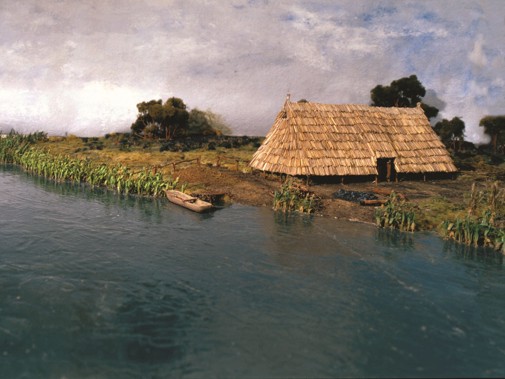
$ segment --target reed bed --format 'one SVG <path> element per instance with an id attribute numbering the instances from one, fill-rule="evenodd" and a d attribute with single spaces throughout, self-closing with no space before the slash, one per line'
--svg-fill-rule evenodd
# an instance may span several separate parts
<path id="1" fill-rule="evenodd" d="M 125 195 L 129 194 L 150 197 L 164 196 L 164 190 L 175 189 L 179 186 L 179 179 L 170 176 L 166 178 L 158 171 L 143 167 L 140 171 L 133 171 L 129 168 L 119 163 L 112 165 L 104 164 L 95 164 L 91 160 L 74 158 L 64 155 L 55 155 L 45 150 L 32 146 L 35 141 L 26 137 L 14 134 L 0 140 L 0 161 L 21 165 L 26 171 L 60 182 L 86 183 L 93 187 L 104 187 Z"/>
<path id="2" fill-rule="evenodd" d="M 500 188 L 499 182 L 494 182 L 485 191 L 476 189 L 475 183 L 473 184 L 468 198 L 467 213 L 465 217 L 458 217 L 454 220 L 447 220 L 441 223 L 440 232 L 444 237 L 469 246 L 481 246 L 494 248 L 495 250 L 505 254 L 505 190 Z"/>
<path id="3" fill-rule="evenodd" d="M 285 213 L 295 211 L 303 213 L 312 213 L 318 205 L 318 200 L 314 194 L 296 187 L 293 183 L 292 179 L 287 179 L 281 186 L 279 190 L 274 192 L 273 209 L 281 211 Z"/>
<path id="4" fill-rule="evenodd" d="M 40 132 L 24 135 L 11 131 L 9 134 L 1 138 L 0 139 L 0 162 L 9 163 L 18 163 L 17 160 L 20 157 L 35 143 L 41 140 L 45 140 L 47 138 L 46 133 Z"/>
<path id="5" fill-rule="evenodd" d="M 415 221 L 416 219 L 415 206 L 412 204 L 401 198 L 393 190 L 385 204 L 375 210 L 375 218 L 377 226 L 383 228 L 398 229 L 401 231 L 407 231 L 414 232 L 417 226 Z"/>

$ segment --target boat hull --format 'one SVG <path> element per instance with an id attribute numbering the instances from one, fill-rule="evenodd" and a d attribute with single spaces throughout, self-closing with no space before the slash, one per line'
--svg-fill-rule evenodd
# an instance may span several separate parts
<path id="1" fill-rule="evenodd" d="M 175 190 L 167 190 L 165 192 L 168 199 L 171 202 L 195 212 L 200 213 L 205 212 L 213 208 L 213 205 L 210 203 L 189 195 Z"/>

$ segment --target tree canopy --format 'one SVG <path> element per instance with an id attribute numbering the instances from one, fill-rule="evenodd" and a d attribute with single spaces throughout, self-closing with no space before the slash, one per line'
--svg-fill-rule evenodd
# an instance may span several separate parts
<path id="1" fill-rule="evenodd" d="M 162 137 L 170 139 L 175 137 L 179 129 L 187 129 L 189 114 L 182 99 L 171 97 L 163 105 L 162 100 L 152 100 L 137 104 L 138 114 L 136 121 L 131 126 L 132 131 L 140 135 L 147 137 Z"/>
<path id="2" fill-rule="evenodd" d="M 392 81 L 389 86 L 378 85 L 371 90 L 371 94 L 372 106 L 389 107 L 416 107 L 418 102 L 420 103 L 427 117 L 432 118 L 438 115 L 439 110 L 435 107 L 422 103 L 422 99 L 426 94 L 426 90 L 425 88 L 418 79 L 416 75 L 411 75 L 411 76 Z"/>
<path id="3" fill-rule="evenodd" d="M 197 108 L 195 108 L 190 111 L 189 118 L 189 122 L 188 135 L 216 135 L 231 134 L 231 130 L 226 123 L 225 123 L 220 115 L 216 114 L 209 110 L 203 111 Z"/>
<path id="4" fill-rule="evenodd" d="M 186 105 L 181 98 L 171 97 L 164 103 L 160 100 L 152 100 L 137 104 L 138 113 L 137 118 L 131 126 L 131 130 L 136 134 L 148 138 L 158 138 L 173 139 L 181 136 L 196 135 L 204 135 L 231 134 L 231 130 L 222 119 L 222 117 L 208 110 L 202 111 L 196 108 L 188 112 Z"/>
<path id="5" fill-rule="evenodd" d="M 499 116 L 486 116 L 479 121 L 479 126 L 484 127 L 484 132 L 491 137 L 491 142 L 493 147 L 493 151 L 496 152 L 497 150 L 498 143 L 505 144 L 505 115 L 501 115 Z"/>
<path id="6" fill-rule="evenodd" d="M 438 134 L 443 143 L 447 146 L 452 144 L 455 149 L 456 147 L 456 143 L 463 140 L 464 138 L 465 124 L 462 119 L 458 117 L 455 117 L 451 120 L 444 119 L 436 123 L 434 127 L 434 131 Z"/>

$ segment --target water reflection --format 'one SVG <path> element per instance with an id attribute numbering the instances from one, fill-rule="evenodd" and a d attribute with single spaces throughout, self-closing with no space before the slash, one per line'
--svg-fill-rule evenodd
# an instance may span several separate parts
<path id="1" fill-rule="evenodd" d="M 134 195 L 129 195 L 119 194 L 113 191 L 98 187 L 92 187 L 83 183 L 79 184 L 71 183 L 59 183 L 53 180 L 42 177 L 24 173 L 25 179 L 33 183 L 47 192 L 55 194 L 64 197 L 75 197 L 89 201 L 98 202 L 106 205 L 107 209 L 114 209 L 118 208 L 124 210 L 129 209 L 133 209 L 141 212 L 144 221 L 153 221 L 160 224 L 164 221 L 163 214 L 168 211 L 178 215 L 184 215 L 192 219 L 192 221 L 199 222 L 213 217 L 213 212 L 198 214 L 185 209 L 171 203 L 163 197 L 159 198 L 147 198 Z"/>
<path id="2" fill-rule="evenodd" d="M 464 245 L 466 244 L 460 244 L 453 241 L 448 240 L 444 240 L 443 247 L 443 253 L 448 254 L 454 257 L 459 260 L 466 261 L 474 261 L 497 266 L 502 268 L 504 263 L 504 255 L 490 248 L 486 248 Z"/>
<path id="3" fill-rule="evenodd" d="M 274 221 L 278 226 L 290 228 L 295 225 L 311 226 L 314 219 L 314 215 L 295 213 L 296 212 L 291 212 L 273 211 Z"/>
<path id="4" fill-rule="evenodd" d="M 414 241 L 413 234 L 409 232 L 401 232 L 396 230 L 377 228 L 376 239 L 382 246 L 390 248 L 400 248 L 408 250 L 414 249 Z"/>

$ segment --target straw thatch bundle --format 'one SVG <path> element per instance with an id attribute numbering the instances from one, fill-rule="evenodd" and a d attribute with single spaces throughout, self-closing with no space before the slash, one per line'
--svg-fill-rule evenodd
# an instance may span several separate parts
<path id="1" fill-rule="evenodd" d="M 455 172 L 457 170 L 443 144 L 433 130 L 421 107 L 413 108 L 395 108 L 373 107 L 365 105 L 341 105 L 304 102 L 291 103 L 288 97 L 265 140 L 253 157 L 250 166 L 258 170 L 295 175 L 328 176 L 377 175 L 377 158 L 394 158 L 394 169 L 399 173 Z"/>

